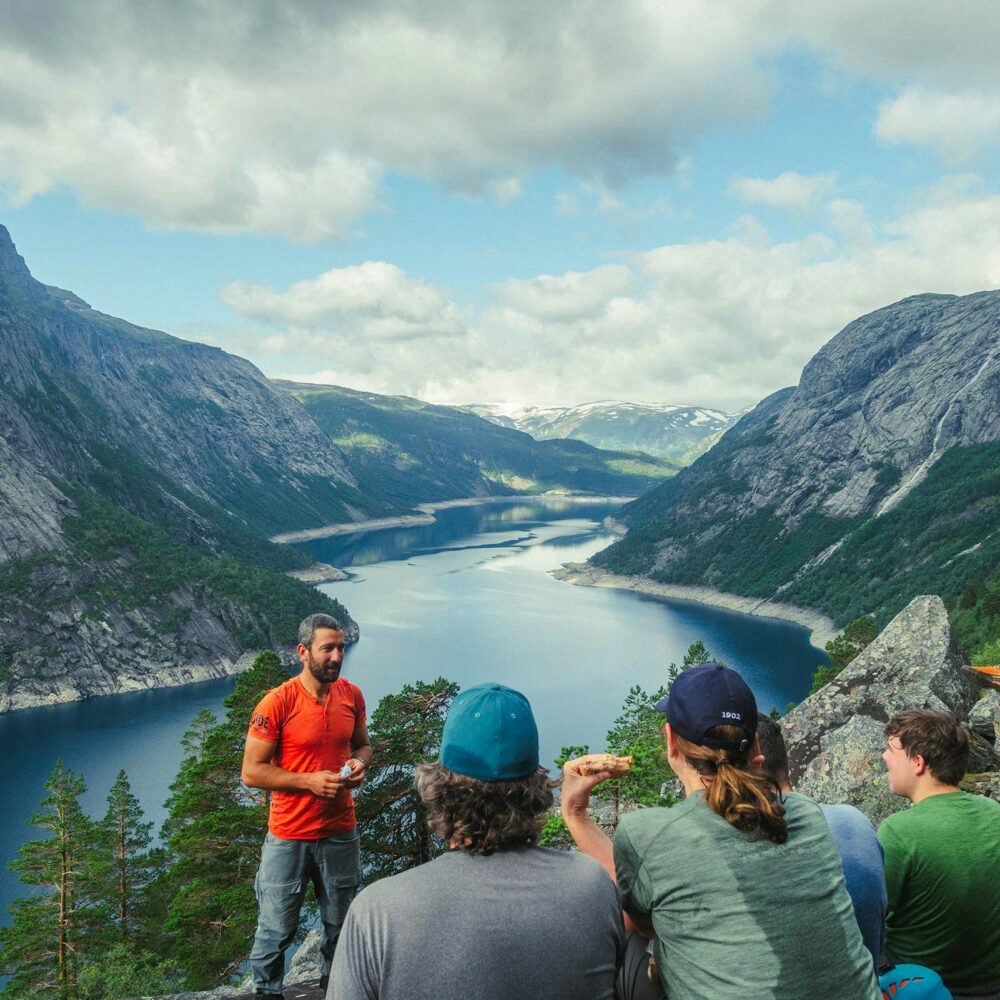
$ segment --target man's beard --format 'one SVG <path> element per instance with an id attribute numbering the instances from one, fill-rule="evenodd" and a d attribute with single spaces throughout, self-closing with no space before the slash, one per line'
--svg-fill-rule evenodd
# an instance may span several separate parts
<path id="1" fill-rule="evenodd" d="M 342 668 L 342 664 L 336 664 L 318 665 L 313 659 L 311 651 L 307 655 L 309 669 L 316 680 L 322 683 L 329 683 L 338 679 Z"/>

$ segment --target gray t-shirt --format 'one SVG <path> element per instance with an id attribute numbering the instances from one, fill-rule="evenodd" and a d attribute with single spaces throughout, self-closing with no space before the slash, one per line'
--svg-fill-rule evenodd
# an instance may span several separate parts
<path id="1" fill-rule="evenodd" d="M 703 1000 L 707 997 L 739 997 L 743 1000 L 795 1000 L 806 995 L 832 1000 L 879 1000 L 872 959 L 863 942 L 844 883 L 840 859 L 819 806 L 804 796 L 789 792 L 785 797 L 788 840 L 782 845 L 748 836 L 708 808 L 700 791 L 673 807 L 645 809 L 624 816 L 613 841 L 616 869 L 625 912 L 650 917 L 657 937 L 655 952 L 659 972 L 670 1000 Z"/>
<path id="2" fill-rule="evenodd" d="M 620 900 L 611 879 L 597 863 L 581 854 L 527 847 L 480 857 L 453 850 L 429 863 L 375 883 L 363 891 L 352 904 L 341 933 L 331 972 L 327 1000 L 510 1000 L 518 997 L 551 1000 L 609 1000 L 624 939 Z"/>

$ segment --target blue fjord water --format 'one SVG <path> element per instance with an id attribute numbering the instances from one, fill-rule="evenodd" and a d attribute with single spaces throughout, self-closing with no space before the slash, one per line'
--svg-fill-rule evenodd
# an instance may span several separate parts
<path id="1" fill-rule="evenodd" d="M 444 676 L 464 686 L 495 680 L 522 690 L 531 701 L 539 724 L 543 761 L 550 764 L 563 745 L 586 742 L 596 751 L 632 684 L 652 689 L 663 683 L 669 662 L 680 662 L 689 644 L 700 638 L 714 656 L 743 672 L 764 711 L 804 697 L 814 667 L 825 658 L 802 627 L 681 601 L 655 600 L 626 592 L 575 587 L 554 580 L 547 572 L 565 561 L 581 561 L 612 540 L 600 522 L 615 507 L 541 500 L 453 508 L 439 512 L 434 525 L 354 534 L 304 543 L 321 560 L 348 569 L 350 580 L 321 587 L 343 602 L 361 626 L 361 640 L 348 651 L 344 674 L 363 689 L 371 713 L 380 698 L 410 682 Z M 84 776 L 89 789 L 82 803 L 90 814 L 99 816 L 115 774 L 123 767 L 156 829 L 164 817 L 163 805 L 181 758 L 180 738 L 200 708 L 222 713 L 222 700 L 232 687 L 232 679 L 0 715 L 0 743 L 8 749 L 0 783 L 3 808 L 0 842 L 0 921 L 7 922 L 6 907 L 23 889 L 6 867 L 22 842 L 40 834 L 27 824 L 43 795 L 43 785 L 57 758 Z"/>

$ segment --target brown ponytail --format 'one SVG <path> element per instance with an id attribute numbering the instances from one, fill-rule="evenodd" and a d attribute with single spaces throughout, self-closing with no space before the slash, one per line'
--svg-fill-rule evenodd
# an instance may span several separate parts
<path id="1" fill-rule="evenodd" d="M 784 818 L 785 810 L 780 800 L 780 790 L 771 777 L 749 767 L 750 751 L 738 752 L 711 748 L 694 744 L 673 732 L 672 737 L 678 751 L 699 774 L 704 787 L 706 805 L 739 830 L 782 844 L 787 840 L 787 825 Z M 706 731 L 705 736 L 713 739 L 738 741 L 747 737 L 743 729 L 731 726 L 716 726 Z"/>

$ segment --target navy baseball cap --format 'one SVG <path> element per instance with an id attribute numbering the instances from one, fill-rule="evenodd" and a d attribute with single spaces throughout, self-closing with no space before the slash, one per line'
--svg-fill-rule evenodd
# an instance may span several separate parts
<path id="1" fill-rule="evenodd" d="M 668 696 L 656 704 L 655 709 L 665 714 L 672 730 L 693 744 L 735 752 L 747 752 L 750 748 L 757 730 L 758 711 L 754 695 L 738 673 L 718 663 L 705 663 L 683 670 L 673 682 Z M 740 727 L 747 736 L 741 740 L 723 740 L 704 736 L 708 729 L 722 725 Z"/>
<path id="2" fill-rule="evenodd" d="M 520 692 L 496 683 L 476 685 L 459 693 L 453 701 L 443 730 L 440 758 L 441 765 L 456 773 L 486 781 L 513 780 L 533 775 L 540 765 L 537 727 L 528 700 Z"/>

